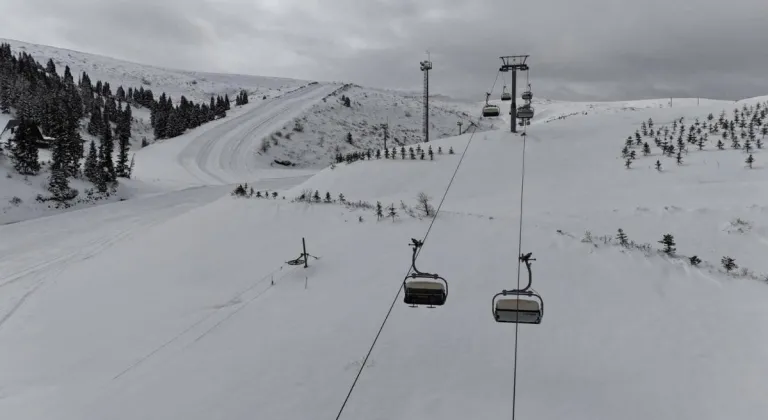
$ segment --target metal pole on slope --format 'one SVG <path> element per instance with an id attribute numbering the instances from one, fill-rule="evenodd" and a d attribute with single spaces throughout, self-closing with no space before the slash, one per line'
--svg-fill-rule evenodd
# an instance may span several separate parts
<path id="1" fill-rule="evenodd" d="M 305 239 L 303 236 L 302 241 L 303 246 L 304 264 L 304 268 L 307 268 L 308 266 L 308 255 L 306 249 Z"/>
<path id="2" fill-rule="evenodd" d="M 516 93 L 516 78 L 517 80 L 516 73 L 517 69 L 513 67 L 512 72 L 512 95 L 511 112 L 510 111 L 511 118 L 511 133 L 517 133 L 516 124 L 517 115 L 516 98 L 517 98 Z"/>
<path id="3" fill-rule="evenodd" d="M 429 93 L 429 72 L 432 68 L 432 64 L 428 50 L 427 52 L 428 56 L 428 60 L 420 62 L 420 68 L 424 75 L 423 100 L 424 109 L 423 122 L 423 132 L 424 142 L 429 142 L 429 107 L 428 103 Z"/>

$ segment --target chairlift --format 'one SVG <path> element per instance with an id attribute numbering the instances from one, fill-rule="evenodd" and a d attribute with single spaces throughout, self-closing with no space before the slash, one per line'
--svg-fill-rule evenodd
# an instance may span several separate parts
<path id="1" fill-rule="evenodd" d="M 519 107 L 518 106 L 517 113 L 517 117 L 521 119 L 529 119 L 533 118 L 534 114 L 534 108 L 529 105 L 530 104 L 526 104 Z"/>
<path id="2" fill-rule="evenodd" d="M 501 95 L 501 100 L 504 101 L 509 101 L 512 99 L 511 95 L 507 90 L 505 85 L 503 88 L 503 91 Z"/>
<path id="3" fill-rule="evenodd" d="M 485 117 L 496 117 L 500 115 L 500 109 L 497 105 L 487 104 L 483 107 L 482 112 L 482 116 Z"/>
<path id="4" fill-rule="evenodd" d="M 531 262 L 536 260 L 531 258 L 531 253 L 520 256 L 520 260 L 525 263 L 528 273 L 528 283 L 524 289 L 505 290 L 496 294 L 493 298 L 492 303 L 492 309 L 495 321 L 501 323 L 540 324 L 543 318 L 544 308 L 543 300 L 539 294 L 530 289 L 532 281 Z"/>
<path id="5" fill-rule="evenodd" d="M 529 82 L 527 88 L 522 94 L 522 99 L 530 102 L 532 99 L 532 95 L 531 86 Z"/>
<path id="6" fill-rule="evenodd" d="M 404 302 L 412 307 L 428 305 L 430 309 L 444 304 L 447 298 L 448 292 L 448 284 L 445 279 L 436 274 L 420 272 L 415 266 L 416 256 L 424 242 L 412 239 L 413 254 L 412 261 L 412 273 L 409 274 L 404 281 L 404 287 L 405 291 Z"/>

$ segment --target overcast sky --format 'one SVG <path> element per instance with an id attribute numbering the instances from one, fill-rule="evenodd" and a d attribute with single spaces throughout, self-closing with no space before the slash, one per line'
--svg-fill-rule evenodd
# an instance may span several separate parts
<path id="1" fill-rule="evenodd" d="M 391 88 L 421 88 L 419 65 L 429 48 L 434 66 L 431 76 L 431 92 L 481 100 L 492 85 L 500 64 L 499 55 L 530 54 L 530 78 L 535 95 L 554 99 L 597 100 L 683 96 L 731 99 L 768 94 L 768 0 L 487 0 L 4 0 L 0 0 L 0 37 L 79 50 L 149 64 L 183 69 L 337 81 L 350 81 L 364 85 Z M 498 82 L 494 96 L 501 92 Z"/>

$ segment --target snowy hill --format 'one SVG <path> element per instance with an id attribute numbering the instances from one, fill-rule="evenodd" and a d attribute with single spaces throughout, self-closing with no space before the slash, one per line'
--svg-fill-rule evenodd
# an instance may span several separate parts
<path id="1" fill-rule="evenodd" d="M 408 308 L 400 294 L 342 414 L 341 420 L 508 418 L 511 414 L 514 326 L 494 323 L 490 308 L 493 294 L 515 286 L 523 139 L 502 129 L 436 140 L 429 145 L 444 150 L 432 160 L 375 159 L 328 167 L 317 173 L 269 166 L 268 157 L 243 157 L 263 136 L 288 124 L 336 88 L 322 84 L 275 101 L 236 110 L 230 118 L 142 150 L 137 179 L 176 191 L 0 227 L 0 417 L 19 419 L 278 419 L 335 418 L 410 266 L 410 238 L 427 238 L 417 263 L 421 270 L 440 273 L 451 285 L 446 305 L 436 309 Z M 768 386 L 768 285 L 759 279 L 768 271 L 768 183 L 764 151 L 754 149 L 755 169 L 746 168 L 744 149 L 717 150 L 713 134 L 702 151 L 691 145 L 681 165 L 655 147 L 626 170 L 619 148 L 649 118 L 663 127 L 684 116 L 685 124 L 760 101 L 660 108 L 651 104 L 627 112 L 625 103 L 546 123 L 549 117 L 585 110 L 584 104 L 540 103 L 527 137 L 522 252 L 534 252 L 534 286 L 544 298 L 546 311 L 541 326 L 520 326 L 516 399 L 518 417 L 545 420 L 575 419 L 676 420 L 765 419 L 768 405 L 762 391 Z M 411 217 L 398 205 L 415 206 L 417 193 L 425 192 L 437 205 L 464 155 L 434 226 L 427 217 Z M 278 192 L 277 199 L 232 198 L 230 182 L 245 182 L 259 192 Z M 292 200 L 306 190 L 345 196 L 348 203 L 305 203 Z M 378 221 L 366 204 L 396 204 L 400 217 Z M 304 237 L 313 256 L 308 269 L 284 264 L 299 255 Z M 678 246 L 674 257 L 658 252 L 663 234 L 673 234 Z M 719 268 L 723 256 L 732 256 L 748 275 Z M 624 248 L 612 238 L 620 227 L 635 244 Z M 686 258 L 696 255 L 703 261 L 697 268 Z"/>
<path id="2" fill-rule="evenodd" d="M 415 144 L 423 140 L 422 130 L 423 106 L 421 98 L 396 91 L 368 88 L 355 85 L 345 85 L 340 87 L 311 108 L 302 117 L 290 122 L 271 134 L 265 141 L 261 151 L 277 160 L 290 162 L 301 166 L 326 167 L 338 153 L 342 154 L 384 147 L 384 125 L 389 124 L 389 147 Z M 451 101 L 430 101 L 430 135 L 433 140 L 458 134 L 457 122 L 462 122 L 466 131 L 471 121 L 478 123 L 478 132 L 491 129 L 491 123 L 477 122 L 477 117 L 463 110 L 457 110 Z M 349 97 L 350 107 L 345 106 L 342 97 Z M 352 136 L 352 142 L 348 141 L 347 134 Z"/>
<path id="3" fill-rule="evenodd" d="M 316 170 L 329 164 L 338 151 L 362 150 L 378 146 L 382 142 L 380 124 L 389 122 L 393 144 L 412 144 L 421 138 L 421 99 L 408 94 L 349 85 L 321 83 L 326 96 L 295 103 L 299 112 L 281 108 L 280 116 L 270 113 L 268 123 L 253 114 L 263 115 L 262 110 L 275 110 L 282 97 L 290 98 L 302 89 L 310 90 L 310 82 L 290 79 L 182 71 L 132 63 L 107 57 L 53 47 L 0 39 L 0 43 L 8 42 L 14 53 L 26 52 L 42 64 L 52 59 L 60 75 L 68 65 L 77 79 L 85 70 L 93 81 L 109 82 L 114 92 L 118 87 L 151 89 L 157 97 L 165 91 L 177 104 L 182 94 L 192 101 L 207 103 L 212 95 L 228 94 L 233 101 L 240 89 L 247 89 L 251 103 L 242 107 L 233 107 L 222 123 L 229 127 L 250 118 L 253 129 L 228 138 L 239 143 L 230 145 L 239 155 L 240 175 L 222 177 L 229 183 L 253 180 L 244 167 L 258 168 L 288 161 L 295 165 Z M 222 148 L 225 143 L 213 135 L 220 122 L 208 123 L 177 138 L 164 140 L 153 146 L 163 153 L 142 153 L 141 146 L 155 142 L 149 109 L 134 104 L 131 143 L 132 152 L 137 152 L 136 164 L 145 168 L 152 167 L 150 171 L 138 171 L 137 176 L 150 182 L 123 181 L 116 195 L 105 201 L 126 199 L 156 192 L 158 182 L 166 187 L 169 174 L 174 172 L 173 162 L 188 159 L 190 153 L 208 153 L 209 149 L 195 149 L 203 140 L 199 138 L 193 147 L 188 143 L 189 139 L 204 137 L 207 147 Z M 34 200 L 39 194 L 46 195 L 47 165 L 39 176 L 26 177 L 14 176 L 10 161 L 0 162 L 0 224 L 20 221 L 60 211 L 47 204 L 43 205 Z M 465 131 L 471 116 L 447 100 L 435 100 L 431 109 L 432 138 L 444 137 L 458 132 L 457 121 L 463 121 Z M 87 120 L 82 120 L 81 135 L 87 145 L 93 140 L 98 147 L 100 139 L 86 132 Z M 340 106 L 338 98 L 343 93 L 355 100 L 350 108 Z M 82 197 L 91 184 L 72 180 L 72 187 L 78 189 Z M 40 161 L 44 163 L 51 161 L 50 150 L 41 150 Z M 304 132 L 293 132 L 295 120 L 302 121 Z M 202 166 L 227 166 L 231 161 L 225 156 L 223 164 L 209 162 Z M 186 150 L 187 155 L 168 158 L 167 152 L 174 153 Z M 355 143 L 351 145 L 344 140 L 347 133 L 352 133 Z M 478 130 L 485 130 L 493 126 L 480 121 Z M 12 135 L 6 131 L 0 142 L 8 140 Z M 94 203 L 80 203 L 73 207 L 80 208 Z M 183 174 L 181 184 L 188 185 L 187 178 Z M 273 146 L 265 153 L 263 143 Z M 213 180 L 208 177 L 200 182 L 209 183 Z M 226 123 L 238 117 L 238 123 Z M 192 168 L 200 167 L 200 162 L 196 162 Z M 153 176 L 156 169 L 162 175 Z M 7 119 L 0 121 L 4 127 Z"/>
<path id="4" fill-rule="evenodd" d="M 163 92 L 170 95 L 176 102 L 182 94 L 194 102 L 207 103 L 211 96 L 229 94 L 234 102 L 234 96 L 242 89 L 246 89 L 253 97 L 275 96 L 307 83 L 308 82 L 294 79 L 184 71 L 134 63 L 103 56 L 54 47 L 0 38 L 0 43 L 4 42 L 9 43 L 14 51 L 28 53 L 44 65 L 50 58 L 63 73 L 63 68 L 68 65 L 76 76 L 86 71 L 92 79 L 107 82 L 115 89 L 122 84 L 126 90 L 130 87 L 150 89 L 158 95 Z"/>

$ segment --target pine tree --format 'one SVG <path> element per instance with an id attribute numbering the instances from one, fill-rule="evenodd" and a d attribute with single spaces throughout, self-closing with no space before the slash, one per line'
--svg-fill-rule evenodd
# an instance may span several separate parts
<path id="1" fill-rule="evenodd" d="M 669 234 L 664 234 L 662 240 L 658 242 L 664 245 L 664 247 L 663 252 L 669 255 L 673 255 L 674 254 L 676 250 L 675 246 L 676 246 L 673 235 Z"/>
<path id="2" fill-rule="evenodd" d="M 657 171 L 661 171 L 662 169 L 662 165 L 658 159 L 655 165 L 655 166 L 657 170 Z"/>
<path id="3" fill-rule="evenodd" d="M 452 146 L 449 148 L 449 154 L 453 155 L 454 153 Z"/>
<path id="4" fill-rule="evenodd" d="M 726 256 L 725 256 L 721 259 L 721 263 L 726 271 L 727 272 L 729 273 L 734 270 L 738 268 L 738 266 L 733 258 Z"/>
<path id="5" fill-rule="evenodd" d="M 316 202 L 320 202 L 321 201 L 321 197 L 318 190 L 316 190 L 313 196 L 313 200 Z"/>
<path id="6" fill-rule="evenodd" d="M 678 165 L 682 165 L 683 164 L 682 153 L 679 151 L 676 157 L 676 160 Z"/>
<path id="7" fill-rule="evenodd" d="M 344 203 L 346 203 L 345 199 L 345 195 L 344 197 L 343 193 L 340 193 L 339 196 L 339 202 Z"/>
<path id="8" fill-rule="evenodd" d="M 55 65 L 52 59 L 49 58 L 49 59 L 46 66 L 46 71 L 49 75 L 53 76 L 57 76 L 56 66 Z"/>
<path id="9" fill-rule="evenodd" d="M 430 160 L 434 160 L 434 153 L 432 149 L 431 144 L 428 149 L 428 153 L 430 158 Z"/>
<path id="10" fill-rule="evenodd" d="M 87 132 L 93 136 L 97 136 L 101 135 L 102 131 L 103 118 L 102 115 L 101 110 L 95 103 L 91 111 L 91 117 L 89 122 L 87 126 Z"/>
<path id="11" fill-rule="evenodd" d="M 406 158 L 406 150 L 404 146 L 401 146 L 400 153 L 401 151 L 401 156 L 403 160 Z"/>
<path id="12" fill-rule="evenodd" d="M 14 145 L 11 150 L 11 157 L 15 170 L 23 175 L 36 175 L 40 170 L 40 164 L 38 160 L 38 147 L 35 135 L 36 126 L 25 118 L 21 118 L 17 127 L 13 140 Z"/>
<path id="13" fill-rule="evenodd" d="M 376 212 L 377 220 L 382 220 L 380 219 L 384 216 L 383 213 L 383 208 L 381 202 L 377 201 L 376 208 Z"/>
<path id="14" fill-rule="evenodd" d="M 381 159 L 381 150 L 379 149 L 377 149 L 375 153 L 375 156 L 377 160 Z"/>
<path id="15" fill-rule="evenodd" d="M 625 165 L 626 169 L 630 169 L 632 161 L 632 159 L 628 158 L 627 158 L 625 162 Z"/>
<path id="16" fill-rule="evenodd" d="M 75 189 L 70 188 L 69 181 L 67 177 L 66 168 L 62 166 L 53 165 L 51 169 L 51 175 L 48 184 L 48 190 L 52 193 L 54 201 L 61 202 L 66 202 L 75 198 L 79 192 Z"/>
<path id="17" fill-rule="evenodd" d="M 649 145 L 646 141 L 643 146 L 643 152 L 644 156 L 647 156 L 651 154 L 651 150 Z"/>
<path id="18" fill-rule="evenodd" d="M 745 161 L 750 169 L 754 168 L 753 167 L 754 159 L 752 154 L 750 154 L 746 160 L 747 161 Z"/>
<path id="19" fill-rule="evenodd" d="M 67 152 L 67 144 L 65 139 L 58 139 L 54 144 L 52 156 L 51 174 L 48 183 L 48 189 L 53 195 L 54 200 L 60 202 L 65 202 L 77 197 L 78 191 L 70 188 L 68 177 Z"/>
<path id="20" fill-rule="evenodd" d="M 648 134 L 648 129 L 645 121 L 644 120 L 641 124 L 641 131 L 643 136 L 647 136 Z"/>
<path id="21" fill-rule="evenodd" d="M 126 104 L 126 107 L 119 118 L 116 130 L 118 138 L 118 158 L 116 170 L 117 177 L 129 178 L 130 176 L 128 164 L 128 154 L 130 147 L 131 118 L 132 120 L 130 104 Z"/>
<path id="22" fill-rule="evenodd" d="M 330 192 L 327 192 L 325 196 L 325 201 L 326 203 L 330 203 L 332 202 L 332 198 Z"/>
<path id="23" fill-rule="evenodd" d="M 101 174 L 105 177 L 104 182 L 108 183 L 108 184 L 116 181 L 116 173 L 113 159 L 114 145 L 114 140 L 112 136 L 112 131 L 109 124 L 109 122 L 105 117 L 104 124 L 104 128 L 101 142 L 99 150 L 99 165 Z"/>
<path id="24" fill-rule="evenodd" d="M 619 228 L 618 231 L 617 236 L 617 240 L 618 240 L 620 245 L 624 247 L 627 247 L 629 243 L 628 238 L 623 229 Z"/>
<path id="25" fill-rule="evenodd" d="M 443 154 L 442 149 L 442 148 L 440 145 L 438 148 L 438 154 L 441 155 Z"/>
<path id="26" fill-rule="evenodd" d="M 354 145 L 353 138 L 351 134 L 351 132 L 348 132 L 346 136 L 346 142 L 352 145 Z"/>
<path id="27" fill-rule="evenodd" d="M 698 146 L 699 150 L 703 150 L 704 146 L 704 141 L 705 141 L 704 137 L 700 137 L 698 140 Z"/>
<path id="28" fill-rule="evenodd" d="M 409 147 L 409 155 L 411 160 L 415 160 L 416 159 L 415 155 L 415 151 L 413 147 Z"/>
<path id="29" fill-rule="evenodd" d="M 389 159 L 390 158 L 390 154 L 388 149 L 385 149 L 384 155 L 385 159 Z"/>
<path id="30" fill-rule="evenodd" d="M 86 179 L 95 184 L 99 176 L 99 172 L 97 152 L 94 140 L 90 142 L 89 150 L 84 166 L 84 174 Z"/>
<path id="31" fill-rule="evenodd" d="M 724 150 L 724 143 L 720 140 L 718 140 L 717 147 L 720 150 Z"/>
<path id="32" fill-rule="evenodd" d="M 388 208 L 388 212 L 387 216 L 392 218 L 393 223 L 398 214 L 394 204 L 391 204 Z"/>
<path id="33" fill-rule="evenodd" d="M 693 266 L 698 266 L 701 262 L 700 258 L 694 255 L 695 256 L 690 257 L 689 260 L 690 264 Z"/>

